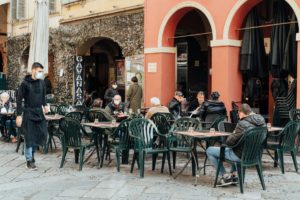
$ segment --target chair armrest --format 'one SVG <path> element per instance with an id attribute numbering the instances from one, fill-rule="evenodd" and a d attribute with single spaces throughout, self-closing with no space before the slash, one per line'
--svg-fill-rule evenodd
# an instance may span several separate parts
<path id="1" fill-rule="evenodd" d="M 223 144 L 222 146 L 221 144 L 220 151 L 220 161 L 225 161 L 225 148 L 228 147 L 227 145 Z"/>

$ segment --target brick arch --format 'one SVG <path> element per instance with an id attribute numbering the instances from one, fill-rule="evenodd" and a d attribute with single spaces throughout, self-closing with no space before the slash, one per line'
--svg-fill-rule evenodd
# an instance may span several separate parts
<path id="1" fill-rule="evenodd" d="M 189 1 L 187 2 L 180 3 L 176 5 L 168 12 L 163 20 L 159 30 L 158 41 L 158 47 L 169 46 L 173 46 L 172 42 L 169 42 L 168 39 L 169 38 L 174 36 L 177 25 L 177 24 L 184 15 L 190 11 L 196 9 L 200 11 L 205 15 L 208 22 L 212 31 L 212 39 L 215 40 L 217 36 L 216 26 L 212 16 L 210 12 L 202 5 L 198 3 Z"/>
<path id="2" fill-rule="evenodd" d="M 263 1 L 261 0 L 238 0 L 236 4 L 232 7 L 228 16 L 225 23 L 223 33 L 223 39 L 226 40 L 233 39 L 237 39 L 238 41 L 239 37 L 238 34 L 236 30 L 241 27 L 244 20 L 247 15 L 253 8 L 254 7 L 261 2 Z M 298 23 L 299 28 L 300 26 L 300 10 L 297 4 L 294 0 L 285 0 L 287 3 L 292 9 L 296 15 L 296 16 Z"/>

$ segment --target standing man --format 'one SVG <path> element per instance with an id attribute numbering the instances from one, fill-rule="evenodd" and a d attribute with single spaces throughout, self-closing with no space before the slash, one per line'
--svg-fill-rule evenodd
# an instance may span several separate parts
<path id="1" fill-rule="evenodd" d="M 132 83 L 129 88 L 127 94 L 128 109 L 132 109 L 133 113 L 137 113 L 137 110 L 140 109 L 141 109 L 141 103 L 143 95 L 143 91 L 142 87 L 138 84 L 138 80 L 136 76 L 133 76 L 131 80 Z"/>
<path id="2" fill-rule="evenodd" d="M 39 63 L 35 62 L 32 66 L 32 74 L 26 76 L 20 86 L 18 91 L 17 102 L 17 117 L 16 122 L 17 126 L 21 127 L 25 137 L 25 155 L 27 163 L 27 168 L 32 170 L 36 170 L 37 168 L 35 164 L 34 153 L 38 145 L 39 146 L 44 146 L 47 138 L 47 129 L 46 120 L 44 114 L 48 112 L 46 105 L 46 101 L 45 97 L 46 93 L 45 84 L 43 80 L 44 79 L 43 66 Z M 24 98 L 24 106 L 21 104 Z"/>

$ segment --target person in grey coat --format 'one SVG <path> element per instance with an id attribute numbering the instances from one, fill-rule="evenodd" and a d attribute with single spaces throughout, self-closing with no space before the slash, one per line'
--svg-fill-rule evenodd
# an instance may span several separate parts
<path id="1" fill-rule="evenodd" d="M 250 106 L 247 104 L 242 104 L 239 109 L 239 116 L 240 120 L 237 125 L 233 133 L 227 138 L 226 143 L 227 146 L 235 146 L 243 136 L 244 132 L 248 129 L 256 127 L 265 127 L 266 125 L 264 118 L 261 115 L 253 113 Z M 234 171 L 237 171 L 232 166 L 232 174 L 227 174 L 223 165 L 222 164 L 220 171 L 222 178 L 218 181 L 217 186 L 224 186 L 238 183 L 237 182 L 237 178 Z M 229 147 L 225 148 L 225 158 L 232 161 L 240 161 L 244 144 L 242 141 L 239 145 L 234 148 Z M 220 153 L 220 147 L 209 147 L 206 152 L 209 159 L 213 164 L 217 170 Z"/>
<path id="2" fill-rule="evenodd" d="M 133 109 L 131 110 L 135 113 L 137 113 L 137 110 L 141 108 L 141 103 L 143 96 L 143 91 L 142 87 L 138 84 L 138 80 L 135 76 L 131 78 L 132 83 L 129 88 L 127 94 L 127 99 L 128 109 Z"/>

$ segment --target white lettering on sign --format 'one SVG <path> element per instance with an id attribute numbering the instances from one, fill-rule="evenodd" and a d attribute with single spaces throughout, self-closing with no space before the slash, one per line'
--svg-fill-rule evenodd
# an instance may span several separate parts
<path id="1" fill-rule="evenodd" d="M 157 63 L 148 63 L 148 71 L 149 73 L 153 73 L 157 72 Z"/>

